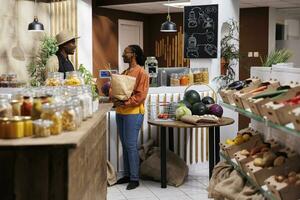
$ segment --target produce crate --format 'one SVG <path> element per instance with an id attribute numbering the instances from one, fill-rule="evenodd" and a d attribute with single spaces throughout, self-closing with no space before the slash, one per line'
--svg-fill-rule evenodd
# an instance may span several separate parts
<path id="1" fill-rule="evenodd" d="M 248 174 L 255 182 L 258 186 L 261 186 L 265 184 L 265 180 L 271 176 L 273 175 L 282 174 L 287 170 L 289 170 L 290 166 L 294 166 L 293 165 L 295 162 L 298 163 L 300 162 L 300 157 L 295 152 L 288 149 L 284 149 L 288 155 L 288 157 L 283 165 L 274 167 L 264 167 L 266 168 L 255 166 L 254 164 L 254 160 L 251 161 L 247 163 L 246 164 L 244 168 L 245 170 Z"/>
<path id="2" fill-rule="evenodd" d="M 221 142 L 220 145 L 221 150 L 222 150 L 227 157 L 234 158 L 234 155 L 235 153 L 244 149 L 248 149 L 251 148 L 256 145 L 262 143 L 262 139 L 261 135 L 257 132 L 252 131 L 254 130 L 249 130 L 248 128 L 240 131 L 239 132 L 239 133 L 250 132 L 252 135 L 248 141 L 238 145 L 231 145 L 225 144 Z"/>
<path id="3" fill-rule="evenodd" d="M 253 156 L 248 156 L 242 155 L 242 149 L 234 154 L 234 157 L 241 169 L 244 169 L 242 170 L 246 171 L 245 167 L 247 163 L 248 163 L 254 160 Z M 279 144 L 274 140 L 269 140 L 271 141 L 266 141 L 266 142 L 271 144 L 271 147 L 272 151 L 277 151 L 281 148 Z M 247 149 L 246 150 L 250 152 L 253 148 L 258 147 L 258 146 L 263 144 L 262 140 L 261 142 L 256 145 L 253 146 Z"/>
<path id="4" fill-rule="evenodd" d="M 290 116 L 292 120 L 293 124 L 295 128 L 295 130 L 300 131 L 300 108 L 295 108 L 297 109 L 293 109 L 290 113 Z"/>
<path id="5" fill-rule="evenodd" d="M 175 112 L 178 105 L 178 103 L 176 102 L 160 102 L 156 104 L 152 103 L 147 105 L 148 107 L 148 119 L 157 120 L 175 120 L 176 118 Z"/>

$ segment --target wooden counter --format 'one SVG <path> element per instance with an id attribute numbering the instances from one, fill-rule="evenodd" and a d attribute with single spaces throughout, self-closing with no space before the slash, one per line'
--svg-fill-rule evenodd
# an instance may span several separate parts
<path id="1" fill-rule="evenodd" d="M 10 140 L 0 140 L 0 199 L 3 200 L 67 200 L 106 200 L 106 188 L 107 183 L 106 176 L 106 128 L 107 124 L 106 117 L 106 113 L 111 110 L 112 104 L 100 104 L 99 111 L 90 119 L 82 123 L 81 127 L 77 131 L 61 133 L 61 135 L 44 138 L 26 138 Z"/>

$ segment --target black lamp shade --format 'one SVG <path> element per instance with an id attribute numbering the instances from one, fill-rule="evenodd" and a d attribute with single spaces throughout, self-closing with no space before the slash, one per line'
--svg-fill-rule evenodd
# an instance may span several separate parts
<path id="1" fill-rule="evenodd" d="M 177 32 L 176 24 L 171 21 L 168 20 L 164 22 L 161 26 L 160 32 Z"/>
<path id="2" fill-rule="evenodd" d="M 42 23 L 38 22 L 38 18 L 36 17 L 34 17 L 34 21 L 28 25 L 28 30 L 31 31 L 43 31 L 44 29 L 44 27 Z"/>

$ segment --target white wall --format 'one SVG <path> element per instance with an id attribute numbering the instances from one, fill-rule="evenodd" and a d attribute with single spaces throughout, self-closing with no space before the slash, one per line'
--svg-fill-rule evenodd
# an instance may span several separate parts
<path id="1" fill-rule="evenodd" d="M 232 19 L 239 21 L 239 14 L 240 0 L 191 0 L 191 5 L 200 5 L 219 4 L 219 11 L 218 34 L 218 58 L 214 59 L 191 59 L 190 61 L 191 67 L 207 67 L 209 70 L 209 75 L 210 81 L 215 77 L 220 75 L 220 51 L 221 29 L 223 24 L 229 20 Z M 228 109 L 224 108 L 224 116 L 230 117 L 237 121 L 233 125 L 221 128 L 221 140 L 223 141 L 227 138 L 235 136 L 238 129 L 238 114 Z M 236 73 L 236 78 L 240 77 L 239 76 L 239 66 L 237 65 L 234 69 Z"/>
<path id="2" fill-rule="evenodd" d="M 92 47 L 92 0 L 78 0 L 77 3 L 78 3 L 77 8 L 77 14 L 78 36 L 80 36 L 80 38 L 78 41 L 78 48 L 77 46 L 78 54 L 78 65 L 82 64 L 91 72 L 93 72 L 93 68 Z"/>
<path id="3" fill-rule="evenodd" d="M 274 50 L 275 50 L 276 38 L 276 8 L 269 8 L 269 36 L 268 47 L 268 51 L 269 53 Z"/>

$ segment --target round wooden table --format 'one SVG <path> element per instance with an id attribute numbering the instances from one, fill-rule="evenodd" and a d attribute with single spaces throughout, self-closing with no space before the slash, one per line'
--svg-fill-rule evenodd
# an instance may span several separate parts
<path id="1" fill-rule="evenodd" d="M 209 128 L 209 178 L 211 178 L 213 167 L 219 162 L 220 158 L 219 153 L 220 149 L 219 145 L 220 139 L 220 127 L 223 126 L 229 125 L 234 123 L 234 119 L 226 117 L 222 117 L 218 123 L 199 123 L 196 125 L 187 123 L 180 121 L 175 121 L 153 120 L 148 120 L 148 124 L 159 127 L 160 128 L 161 158 L 161 188 L 166 188 L 167 186 L 167 180 L 166 173 L 167 169 L 166 164 L 166 128 L 170 128 L 170 130 L 173 130 L 173 128 Z M 168 137 L 173 139 L 173 137 L 172 136 Z M 168 146 L 172 146 L 174 145 L 170 145 Z M 173 132 L 170 133 L 173 134 Z"/>

